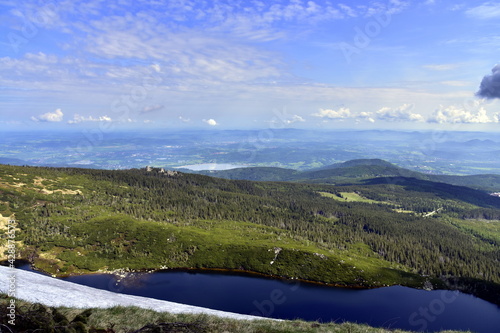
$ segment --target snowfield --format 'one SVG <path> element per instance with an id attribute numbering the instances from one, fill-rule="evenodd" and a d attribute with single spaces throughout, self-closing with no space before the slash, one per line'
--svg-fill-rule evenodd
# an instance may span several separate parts
<path id="1" fill-rule="evenodd" d="M 134 306 L 142 308 L 154 310 L 160 312 L 179 313 L 206 314 L 221 317 L 245 320 L 268 319 L 260 317 L 233 313 L 166 301 L 137 296 L 121 294 L 64 281 L 39 274 L 27 271 L 0 266 L 0 292 L 8 294 L 12 277 L 15 276 L 15 297 L 22 300 L 57 307 L 61 306 L 77 308 L 107 308 L 117 306 Z"/>

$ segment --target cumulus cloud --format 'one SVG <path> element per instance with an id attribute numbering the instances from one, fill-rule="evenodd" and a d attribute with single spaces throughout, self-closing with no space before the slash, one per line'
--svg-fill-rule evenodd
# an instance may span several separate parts
<path id="1" fill-rule="evenodd" d="M 187 123 L 191 121 L 189 118 L 185 118 L 181 116 L 177 117 L 180 118 L 178 119 L 185 123 Z"/>
<path id="2" fill-rule="evenodd" d="M 348 108 L 342 107 L 337 110 L 329 109 L 320 109 L 318 112 L 311 115 L 322 118 L 335 119 L 353 119 L 357 121 L 364 120 L 373 123 L 377 120 L 390 121 L 392 122 L 397 121 L 409 121 L 413 122 L 420 121 L 424 121 L 424 117 L 417 113 L 412 112 L 413 104 L 404 104 L 401 106 L 396 108 L 386 107 L 382 107 L 376 112 L 364 112 L 354 113 Z"/>
<path id="3" fill-rule="evenodd" d="M 428 120 L 428 122 L 433 123 L 437 123 L 441 124 L 448 123 L 473 123 L 477 124 L 482 123 L 497 123 L 499 120 L 498 114 L 494 115 L 493 119 L 488 116 L 487 112 L 482 105 L 478 102 L 472 107 L 477 110 L 466 110 L 465 108 L 452 105 L 446 107 L 442 106 L 434 112 L 432 116 Z"/>
<path id="4" fill-rule="evenodd" d="M 111 122 L 112 120 L 111 118 L 105 115 L 97 118 L 95 118 L 91 116 L 85 117 L 78 114 L 75 114 L 73 118 L 73 120 L 69 120 L 68 123 L 69 124 L 75 124 L 83 122 Z"/>
<path id="5" fill-rule="evenodd" d="M 349 108 L 342 107 L 337 110 L 329 109 L 319 109 L 319 112 L 315 113 L 312 114 L 312 116 L 323 118 L 336 119 L 343 119 L 350 118 L 351 116 L 351 112 Z"/>
<path id="6" fill-rule="evenodd" d="M 211 119 L 207 119 L 209 120 L 203 119 L 203 123 L 204 122 L 209 125 L 211 126 L 215 126 L 219 124 L 215 121 L 217 120 Z"/>
<path id="7" fill-rule="evenodd" d="M 362 112 L 359 114 L 359 118 L 364 119 L 365 119 L 370 122 L 373 123 L 375 122 L 375 119 L 373 117 L 373 113 L 369 112 Z"/>
<path id="8" fill-rule="evenodd" d="M 275 117 L 269 121 L 265 121 L 267 122 L 272 126 L 280 126 L 293 124 L 299 122 L 304 122 L 306 121 L 302 116 L 298 115 L 294 115 L 288 114 L 285 109 L 278 117 Z M 278 115 L 277 111 L 274 113 Z"/>
<path id="9" fill-rule="evenodd" d="M 302 117 L 298 115 L 293 115 L 291 118 L 286 120 L 287 125 L 288 124 L 291 124 L 297 122 L 305 122 L 305 119 Z"/>
<path id="10" fill-rule="evenodd" d="M 481 82 L 479 90 L 476 94 L 477 96 L 490 99 L 500 98 L 500 64 L 495 66 L 492 70 L 492 74 L 484 76 Z"/>
<path id="11" fill-rule="evenodd" d="M 417 113 L 413 113 L 412 110 L 415 106 L 412 104 L 404 104 L 397 108 L 384 107 L 378 110 L 375 115 L 377 119 L 389 121 L 424 121 L 424 117 Z"/>
<path id="12" fill-rule="evenodd" d="M 61 109 L 57 109 L 53 112 L 48 112 L 37 117 L 32 117 L 30 118 L 34 121 L 41 122 L 61 122 L 63 119 L 64 115 Z"/>

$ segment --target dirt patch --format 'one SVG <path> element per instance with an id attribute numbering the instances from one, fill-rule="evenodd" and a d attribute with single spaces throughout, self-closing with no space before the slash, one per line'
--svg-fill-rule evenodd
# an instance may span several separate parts
<path id="1" fill-rule="evenodd" d="M 4 217 L 1 213 L 0 215 L 0 229 L 7 229 L 8 222 L 10 219 L 10 217 Z"/>
<path id="2" fill-rule="evenodd" d="M 5 250 L 6 252 L 8 248 L 7 246 L 8 244 L 7 237 L 3 237 L 0 241 L 0 260 L 7 260 L 8 258 L 7 254 L 5 254 Z M 1 213 L 0 215 L 0 230 L 3 230 L 3 235 L 7 235 L 8 225 L 8 221 L 12 219 L 14 219 L 14 215 L 13 215 L 9 217 L 4 217 Z M 21 231 L 20 230 L 19 228 L 15 228 L 16 234 Z M 18 241 L 16 245 L 20 245 Z"/>
<path id="3" fill-rule="evenodd" d="M 11 188 L 19 188 L 24 187 L 28 189 L 33 189 L 43 194 L 53 194 L 57 192 L 64 194 L 75 195 L 79 194 L 83 194 L 81 190 L 59 189 L 51 190 L 47 189 L 45 185 L 41 182 L 46 181 L 55 182 L 50 180 L 39 177 L 35 177 L 33 183 L 33 187 L 28 187 L 28 185 L 20 182 L 15 184 L 12 184 L 0 182 L 0 187 Z"/>
<path id="4" fill-rule="evenodd" d="M 36 177 L 34 180 L 34 186 L 41 187 L 43 188 L 39 191 L 39 192 L 43 194 L 52 194 L 58 192 L 62 194 L 67 194 L 74 195 L 81 194 L 83 193 L 79 190 L 60 189 L 52 190 L 48 190 L 42 182 L 45 181 L 49 181 L 49 180 L 41 178 L 42 177 Z"/>
<path id="5" fill-rule="evenodd" d="M 70 190 L 66 189 L 64 190 L 60 189 L 54 190 L 48 190 L 44 188 L 45 189 L 41 189 L 39 192 L 43 194 L 52 194 L 58 192 L 59 192 L 62 194 L 68 194 L 72 195 L 81 194 L 83 193 L 79 190 Z"/>

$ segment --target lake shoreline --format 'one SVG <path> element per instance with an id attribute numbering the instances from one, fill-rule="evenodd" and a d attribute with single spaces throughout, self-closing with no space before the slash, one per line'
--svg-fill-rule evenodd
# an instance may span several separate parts
<path id="1" fill-rule="evenodd" d="M 472 295 L 500 307 L 500 299 L 494 296 L 499 293 L 495 292 L 493 294 L 482 292 L 478 292 L 469 288 L 451 283 L 450 280 L 441 281 L 441 284 L 435 288 L 429 289 L 412 285 L 401 284 L 368 286 L 357 284 L 352 284 L 348 285 L 344 284 L 329 283 L 298 278 L 277 275 L 273 275 L 252 271 L 241 269 L 213 268 L 193 267 L 179 267 L 152 269 L 130 269 L 126 268 L 111 270 L 100 270 L 92 272 L 86 272 L 66 274 L 52 274 L 40 269 L 25 259 L 17 259 L 16 261 L 22 265 L 30 264 L 30 270 L 55 278 L 61 279 L 75 276 L 96 275 L 103 275 L 108 274 L 117 276 L 121 279 L 126 278 L 128 274 L 137 273 L 150 274 L 162 272 L 167 272 L 216 273 L 225 273 L 235 275 L 259 277 L 274 280 L 281 280 L 287 283 L 294 283 L 294 282 L 327 287 L 360 290 L 376 289 L 395 286 L 401 286 L 419 290 L 440 290 L 459 291 L 463 293 Z M 5 265 L 5 261 L 1 261 L 0 265 Z M 488 285 L 487 280 L 482 283 Z"/>
<path id="2" fill-rule="evenodd" d="M 329 283 L 298 278 L 276 275 L 267 274 L 248 270 L 240 269 L 214 268 L 192 267 L 178 267 L 154 269 L 131 269 L 123 268 L 112 270 L 101 270 L 78 273 L 62 274 L 52 274 L 35 266 L 27 260 L 23 259 L 17 259 L 18 266 L 26 265 L 30 264 L 30 270 L 34 271 L 56 278 L 64 278 L 76 276 L 92 275 L 109 274 L 122 277 L 130 273 L 138 273 L 151 274 L 161 272 L 190 272 L 194 273 L 198 272 L 203 273 L 224 273 L 248 276 L 260 277 L 275 280 L 282 280 L 288 282 L 296 282 L 329 287 L 364 290 L 365 289 L 375 289 L 399 285 L 416 289 L 423 289 L 412 286 L 408 286 L 400 284 L 368 286 L 359 284 L 352 284 L 348 285 L 344 284 Z M 1 261 L 0 265 L 5 265 L 6 261 Z"/>
<path id="3" fill-rule="evenodd" d="M 280 319 L 300 318 L 307 321 L 317 318 L 327 321 L 333 320 L 338 317 L 350 322 L 361 320 L 365 324 L 383 328 L 387 320 L 398 317 L 398 329 L 411 329 L 406 319 L 417 316 L 419 307 L 428 307 L 442 301 L 448 310 L 442 315 L 449 329 L 468 328 L 466 320 L 462 326 L 456 326 L 453 314 L 455 310 L 470 313 L 471 309 L 463 308 L 469 302 L 475 302 L 489 310 L 487 317 L 480 316 L 475 318 L 491 318 L 491 311 L 498 313 L 499 309 L 492 304 L 487 305 L 485 301 L 466 295 L 443 290 L 425 291 L 399 286 L 369 290 L 357 288 L 332 288 L 320 283 L 306 284 L 298 280 L 289 280 L 252 273 L 242 270 L 235 271 L 224 269 L 188 269 L 177 268 L 152 272 L 148 271 L 129 271 L 121 275 L 95 273 L 74 275 L 67 280 L 54 278 L 38 273 L 31 272 L 32 276 L 36 275 L 46 279 L 42 288 L 61 282 L 68 282 L 89 287 L 130 296 L 143 297 L 180 304 L 232 313 L 269 317 Z M 18 288 L 24 293 L 31 292 L 25 283 Z M 496 331 L 490 329 L 475 331 L 487 333 Z M 27 273 L 28 266 L 19 267 Z M 68 293 L 77 298 L 69 289 L 64 294 Z M 25 275 L 19 271 L 19 277 Z M 307 304 L 304 308 L 301 304 Z"/>

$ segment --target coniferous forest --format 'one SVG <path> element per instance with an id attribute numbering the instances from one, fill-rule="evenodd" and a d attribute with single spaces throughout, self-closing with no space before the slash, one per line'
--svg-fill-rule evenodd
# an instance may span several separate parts
<path id="1" fill-rule="evenodd" d="M 407 286 L 460 289 L 500 305 L 500 199 L 477 189 L 406 177 L 378 177 L 349 185 L 327 185 L 319 183 L 268 182 L 224 179 L 195 174 L 166 171 L 156 168 L 113 171 L 108 170 L 7 166 L 0 165 L 0 213 L 4 217 L 14 217 L 17 223 L 16 241 L 21 257 L 32 262 L 36 268 L 56 275 L 79 274 L 97 271 L 130 270 L 150 270 L 174 268 L 211 268 L 249 271 L 274 276 L 307 280 L 343 286 L 372 287 L 399 284 Z M 7 256 L 5 237 L 1 242 L 3 257 Z"/>

